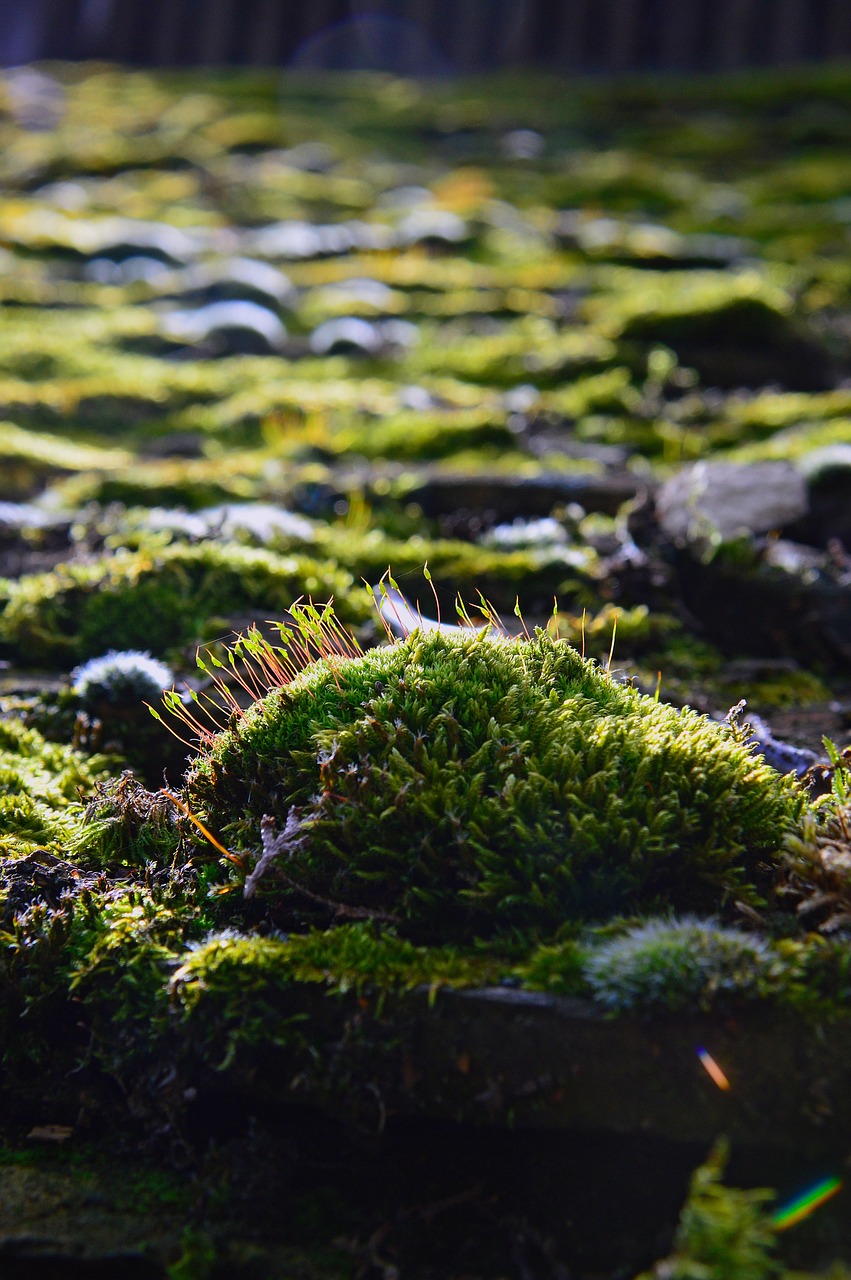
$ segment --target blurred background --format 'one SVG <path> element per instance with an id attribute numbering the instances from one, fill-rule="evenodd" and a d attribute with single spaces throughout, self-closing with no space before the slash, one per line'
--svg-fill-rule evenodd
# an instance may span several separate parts
<path id="1" fill-rule="evenodd" d="M 441 76 L 520 66 L 595 73 L 648 70 L 707 71 L 846 59 L 851 53 L 851 3 L 847 0 L 309 0 L 85 0 L 5 0 L 0 7 L 0 64 L 12 66 L 38 59 L 104 59 L 145 66 L 252 65 L 301 67 L 307 69 L 376 69 L 404 75 Z"/>

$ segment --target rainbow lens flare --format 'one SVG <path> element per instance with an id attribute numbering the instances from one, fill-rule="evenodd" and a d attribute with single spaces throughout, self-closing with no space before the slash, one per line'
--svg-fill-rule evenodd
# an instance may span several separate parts
<path id="1" fill-rule="evenodd" d="M 830 1177 L 820 1181 L 787 1205 L 778 1210 L 772 1217 L 772 1223 L 777 1231 L 783 1231 L 795 1225 L 807 1217 L 829 1199 L 833 1197 L 843 1186 L 842 1180 L 836 1177 Z"/>
<path id="2" fill-rule="evenodd" d="M 698 1048 L 697 1055 L 701 1063 L 708 1074 L 717 1087 L 724 1091 L 728 1091 L 731 1087 L 730 1081 L 724 1072 L 708 1051 L 703 1048 Z"/>

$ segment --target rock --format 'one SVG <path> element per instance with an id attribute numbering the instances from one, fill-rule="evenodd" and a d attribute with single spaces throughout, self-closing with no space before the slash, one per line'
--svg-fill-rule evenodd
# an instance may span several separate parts
<path id="1" fill-rule="evenodd" d="M 673 562 L 684 604 L 702 624 L 707 638 L 727 652 L 792 658 L 804 664 L 815 662 L 833 670 L 845 668 L 851 659 L 851 561 L 834 548 L 828 553 L 783 536 L 763 539 L 760 535 L 797 527 L 808 512 L 806 482 L 800 472 L 787 462 L 766 462 L 742 466 L 724 463 L 699 463 L 686 468 L 662 486 L 655 500 L 660 532 L 678 548 Z"/>
<path id="2" fill-rule="evenodd" d="M 202 458 L 208 439 L 204 432 L 179 431 L 160 436 L 153 436 L 142 443 L 139 450 L 140 456 L 152 458 Z"/>
<path id="3" fill-rule="evenodd" d="M 61 82 L 45 72 L 29 66 L 21 65 L 6 70 L 3 77 L 7 104 L 16 124 L 23 129 L 32 132 L 46 132 L 55 129 L 65 115 L 67 90 Z M 15 35 L 12 35 L 10 48 L 16 51 L 20 61 L 20 46 L 15 45 Z M 34 55 L 31 49 L 24 57 L 28 59 Z"/>
<path id="4" fill-rule="evenodd" d="M 322 228 L 305 222 L 294 220 L 272 224 L 253 233 L 249 238 L 249 243 L 257 253 L 267 257 L 299 260 L 320 256 L 324 251 Z"/>
<path id="5" fill-rule="evenodd" d="M 84 277 L 96 283 L 121 286 L 138 281 L 155 284 L 170 276 L 172 270 L 161 258 L 142 255 L 137 255 L 117 262 L 108 257 L 98 257 L 87 263 L 83 270 Z"/>
<path id="6" fill-rule="evenodd" d="M 263 257 L 296 260 L 304 260 L 347 253 L 354 250 L 387 248 L 390 243 L 390 234 L 387 228 L 355 220 L 343 223 L 321 225 L 294 220 L 272 224 L 248 234 L 245 238 L 246 247 Z"/>
<path id="7" fill-rule="evenodd" d="M 384 283 L 370 278 L 350 278 L 325 287 L 322 291 L 323 301 L 332 302 L 341 301 L 345 304 L 362 303 L 377 310 L 387 310 L 397 296 L 396 292 Z"/>
<path id="8" fill-rule="evenodd" d="M 502 397 L 503 404 L 507 410 L 512 413 L 522 415 L 527 413 L 535 407 L 540 401 L 540 391 L 535 385 L 526 383 L 516 385 L 505 392 Z"/>
<path id="9" fill-rule="evenodd" d="M 396 229 L 396 243 L 402 247 L 409 247 L 414 245 L 449 246 L 457 246 L 471 238 L 468 225 L 461 217 L 449 211 L 434 209 L 416 209 L 401 220 Z"/>
<path id="10" fill-rule="evenodd" d="M 64 545 L 69 541 L 71 529 L 77 518 L 77 513 L 60 513 L 47 511 L 33 504 L 0 501 L 0 540 L 36 532 L 41 536 L 57 540 Z"/>
<path id="11" fill-rule="evenodd" d="M 271 153 L 265 158 L 270 159 L 272 155 L 285 167 L 311 173 L 325 173 L 332 169 L 338 162 L 339 157 L 334 149 L 328 143 L 316 141 L 306 141 L 276 153 Z"/>
<path id="12" fill-rule="evenodd" d="M 197 305 L 236 300 L 253 302 L 273 311 L 293 307 L 296 295 L 292 284 L 286 275 L 268 263 L 244 257 L 237 257 L 216 262 L 199 263 L 186 269 L 180 276 L 178 296 L 182 302 Z"/>
<path id="13" fill-rule="evenodd" d="M 128 1280 L 165 1280 L 167 1261 L 179 1255 L 186 1216 L 180 1205 L 157 1204 L 155 1194 L 150 1205 L 139 1202 L 139 1173 L 134 1182 L 133 1167 L 113 1165 L 107 1173 L 97 1166 L 86 1170 L 43 1167 L 29 1156 L 33 1166 L 13 1164 L 0 1170 L 0 1268 L 7 1277 L 89 1277 L 93 1280 L 119 1275 Z"/>
<path id="14" fill-rule="evenodd" d="M 247 534 L 253 543 L 265 544 L 278 537 L 305 542 L 313 541 L 315 528 L 310 520 L 273 504 L 245 502 L 225 504 L 205 508 L 191 513 L 178 509 L 150 508 L 140 517 L 143 526 L 154 531 L 166 530 L 192 540 L 200 540 L 215 537 L 233 538 L 237 534 Z"/>
<path id="15" fill-rule="evenodd" d="M 683 312 L 650 309 L 630 316 L 621 327 L 620 336 L 623 340 L 666 345 L 674 351 L 681 365 L 695 369 L 705 385 L 723 388 L 760 387 L 772 384 L 797 391 L 817 391 L 832 388 L 835 379 L 832 361 L 827 351 L 810 332 L 764 298 L 733 294 L 725 298 Z"/>
<path id="16" fill-rule="evenodd" d="M 141 256 L 172 265 L 180 265 L 194 258 L 199 250 L 198 240 L 191 233 L 168 224 L 124 218 L 109 218 L 100 220 L 82 221 L 72 225 L 74 229 L 69 241 L 70 245 L 85 256 L 105 258 L 115 262 Z"/>
<path id="17" fill-rule="evenodd" d="M 707 638 L 729 652 L 792 658 L 804 665 L 816 663 L 831 671 L 847 671 L 851 656 L 851 574 L 835 567 L 829 556 L 784 539 L 769 544 L 761 560 L 748 564 L 727 560 L 722 553 L 705 564 L 686 549 L 675 558 L 680 590 L 685 605 L 702 624 Z"/>
<path id="18" fill-rule="evenodd" d="M 851 443 L 833 445 L 814 450 L 800 459 L 798 465 L 806 480 L 809 499 L 809 514 L 795 534 L 818 546 L 826 546 L 831 539 L 838 539 L 846 550 L 851 550 Z"/>
<path id="19" fill-rule="evenodd" d="M 397 211 L 410 210 L 433 205 L 434 199 L 432 192 L 424 186 L 409 184 L 385 190 L 376 200 L 375 207 L 382 210 Z"/>
<path id="20" fill-rule="evenodd" d="M 529 520 L 518 518 L 510 523 L 496 525 L 480 538 L 482 545 L 514 550 L 524 548 L 553 547 L 565 547 L 568 541 L 567 532 L 562 524 L 550 516 L 537 519 Z"/>
<path id="21" fill-rule="evenodd" d="M 418 412 L 427 412 L 438 407 L 439 402 L 435 398 L 427 389 L 416 384 L 410 384 L 399 389 L 398 396 L 399 407 Z"/>
<path id="22" fill-rule="evenodd" d="M 656 512 L 662 532 L 677 545 L 689 545 L 701 548 L 733 540 L 743 535 L 766 533 L 792 524 L 806 514 L 808 507 L 806 485 L 800 473 L 788 462 L 762 462 L 749 465 L 709 462 L 700 462 L 684 468 L 663 485 L 656 496 Z"/>
<path id="23" fill-rule="evenodd" d="M 72 544 L 71 532 L 79 513 L 54 513 L 45 511 L 33 504 L 0 501 L 0 577 L 15 578 L 27 573 L 45 572 L 67 557 Z"/>
<path id="24" fill-rule="evenodd" d="M 799 779 L 821 758 L 816 753 L 806 748 L 802 748 L 781 740 L 776 737 L 769 726 L 758 716 L 750 714 L 746 718 L 752 733 L 747 743 L 756 754 L 762 756 L 766 762 L 781 773 L 793 772 Z"/>
<path id="25" fill-rule="evenodd" d="M 281 353 L 288 334 L 279 318 L 267 308 L 250 301 L 222 301 L 212 303 L 197 310 L 175 311 L 164 316 L 162 326 L 163 335 L 202 348 L 198 355 L 219 357 L 239 354 L 264 355 Z"/>
<path id="26" fill-rule="evenodd" d="M 500 143 L 501 150 L 509 159 L 520 160 L 535 160 L 541 156 L 545 148 L 545 140 L 539 132 L 531 129 L 520 128 L 508 132 L 501 138 Z"/>
<path id="27" fill-rule="evenodd" d="M 642 485 L 636 477 L 626 472 L 596 473 L 551 473 L 532 477 L 520 477 L 510 474 L 458 475 L 435 473 L 413 485 L 405 499 L 420 506 L 427 517 L 437 517 L 450 514 L 461 508 L 476 512 L 488 511 L 496 524 L 517 519 L 549 516 L 555 507 L 577 502 L 587 511 L 615 515 L 623 503 L 635 497 Z"/>
<path id="28" fill-rule="evenodd" d="M 316 328 L 310 338 L 310 349 L 313 354 L 319 356 L 341 355 L 367 357 L 374 357 L 379 354 L 383 345 L 383 336 L 378 326 L 364 319 L 356 317 L 344 317 L 327 321 Z"/>
<path id="29" fill-rule="evenodd" d="M 302 516 L 268 503 L 233 503 L 201 510 L 197 515 L 207 523 L 209 533 L 216 529 L 222 536 L 231 537 L 239 533 L 249 534 L 253 540 L 264 545 L 277 537 L 310 543 L 314 538 L 314 527 L 311 521 Z"/>
<path id="30" fill-rule="evenodd" d="M 418 339 L 419 333 L 416 325 L 408 321 L 397 319 L 389 319 L 378 322 L 377 326 L 386 346 L 404 349 L 412 347 Z"/>
<path id="31" fill-rule="evenodd" d="M 612 217 L 589 218 L 582 210 L 564 210 L 556 221 L 556 236 L 565 247 L 578 249 L 592 257 L 617 262 L 655 267 L 692 268 L 729 266 L 741 260 L 752 247 L 745 241 L 737 237 L 717 234 L 681 234 L 664 225 L 648 223 L 632 223 Z"/>

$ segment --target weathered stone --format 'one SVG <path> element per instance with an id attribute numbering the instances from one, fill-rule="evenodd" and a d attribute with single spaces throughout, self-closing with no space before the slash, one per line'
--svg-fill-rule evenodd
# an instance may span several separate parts
<path id="1" fill-rule="evenodd" d="M 470 231 L 466 222 L 456 214 L 449 211 L 436 209 L 416 209 L 401 220 L 396 230 L 396 239 L 398 244 L 406 247 L 414 245 L 455 246 L 470 239 Z"/>
<path id="2" fill-rule="evenodd" d="M 809 515 L 800 527 L 800 536 L 818 545 L 826 546 L 831 539 L 838 539 L 847 550 L 851 550 L 851 443 L 834 445 L 812 451 L 801 459 L 798 464 L 806 480 L 809 498 Z"/>
<path id="3" fill-rule="evenodd" d="M 310 340 L 310 348 L 313 354 L 320 356 L 339 355 L 374 357 L 379 353 L 383 344 L 382 335 L 377 326 L 364 319 L 356 317 L 345 317 L 327 321 L 319 326 L 312 334 Z"/>
<path id="4" fill-rule="evenodd" d="M 705 564 L 685 550 L 676 558 L 679 586 L 685 605 L 702 624 L 708 638 L 730 652 L 790 657 L 804 664 L 815 662 L 835 671 L 846 671 L 851 660 L 851 595 L 846 574 L 834 567 L 827 555 L 819 557 L 806 547 L 797 548 L 784 540 L 782 545 L 754 565 L 729 563 L 722 555 Z"/>
<path id="5" fill-rule="evenodd" d="M 488 511 L 496 524 L 521 518 L 549 516 L 555 507 L 578 502 L 585 510 L 615 515 L 624 502 L 635 497 L 642 486 L 640 481 L 629 472 L 585 473 L 560 473 L 550 472 L 532 477 L 505 474 L 457 475 L 434 473 L 413 484 L 406 496 L 408 501 L 418 504 L 426 516 L 435 517 L 451 514 L 461 508 L 471 511 Z"/>
<path id="6" fill-rule="evenodd" d="M 656 511 L 663 534 L 679 545 L 705 546 L 726 542 L 743 535 L 764 533 L 787 526 L 804 516 L 807 510 L 807 492 L 803 478 L 790 463 L 782 462 L 763 462 L 745 466 L 727 463 L 700 462 L 683 469 L 662 486 L 656 497 Z"/>
<path id="7" fill-rule="evenodd" d="M 279 318 L 270 310 L 253 302 L 243 300 L 214 302 L 195 311 L 189 310 L 170 313 L 163 320 L 163 331 L 168 337 L 201 348 L 199 355 L 222 356 L 238 354 L 268 355 L 281 353 L 286 340 L 286 330 Z"/>
<path id="8" fill-rule="evenodd" d="M 707 310 L 676 314 L 641 312 L 629 318 L 619 332 L 622 339 L 647 343 L 663 343 L 675 352 L 681 365 L 695 369 L 705 385 L 723 388 L 777 386 L 802 391 L 828 390 L 835 382 L 833 362 L 828 352 L 811 332 L 759 297 L 733 297 Z"/>
<path id="9" fill-rule="evenodd" d="M 55 513 L 46 511 L 32 504 L 0 501 L 0 575 L 11 578 L 20 576 L 25 573 L 46 571 L 66 557 L 71 546 L 71 531 L 78 513 Z"/>
<path id="10" fill-rule="evenodd" d="M 269 263 L 241 257 L 193 265 L 180 274 L 178 296 L 185 304 L 202 305 L 225 301 L 242 300 L 253 302 L 272 310 L 289 308 L 295 300 L 295 291 L 291 282 L 283 273 Z"/>

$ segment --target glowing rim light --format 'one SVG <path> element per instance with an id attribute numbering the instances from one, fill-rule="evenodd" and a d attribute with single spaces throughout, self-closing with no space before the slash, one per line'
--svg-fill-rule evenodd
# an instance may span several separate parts
<path id="1" fill-rule="evenodd" d="M 803 1220 L 829 1199 L 833 1197 L 843 1186 L 842 1180 L 836 1177 L 829 1177 L 822 1180 L 773 1215 L 771 1221 L 777 1231 L 783 1231 Z"/>
<path id="2" fill-rule="evenodd" d="M 723 1091 L 728 1091 L 731 1087 L 729 1079 L 715 1060 L 704 1048 L 697 1049 L 697 1055 L 702 1065 L 716 1086 Z"/>

